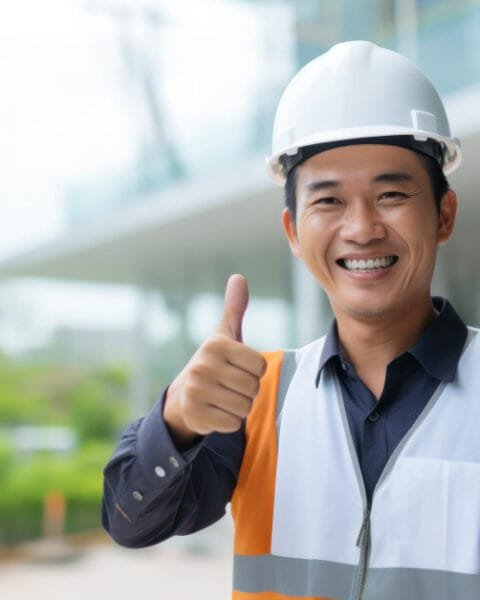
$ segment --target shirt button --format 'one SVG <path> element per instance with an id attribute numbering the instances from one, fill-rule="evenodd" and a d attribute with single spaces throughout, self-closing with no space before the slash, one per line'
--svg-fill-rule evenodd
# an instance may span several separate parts
<path id="1" fill-rule="evenodd" d="M 166 473 L 166 471 L 160 466 L 156 466 L 154 470 L 156 475 L 161 478 L 165 477 Z"/>
<path id="2" fill-rule="evenodd" d="M 368 416 L 368 420 L 373 423 L 379 420 L 380 416 L 380 414 L 379 412 L 375 410 Z"/>
<path id="3" fill-rule="evenodd" d="M 132 497 L 137 501 L 141 501 L 143 500 L 143 496 L 139 491 L 135 490 L 134 492 L 133 490 Z"/>
<path id="4" fill-rule="evenodd" d="M 348 364 L 343 360 L 341 360 L 341 366 L 342 370 L 347 371 L 348 371 Z"/>
<path id="5" fill-rule="evenodd" d="M 168 458 L 171 465 L 175 468 L 179 468 L 180 465 L 177 459 L 173 456 L 172 456 Z"/>

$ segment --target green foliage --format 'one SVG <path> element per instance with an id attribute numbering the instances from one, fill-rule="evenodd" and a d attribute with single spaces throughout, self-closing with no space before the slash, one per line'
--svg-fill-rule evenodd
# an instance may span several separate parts
<path id="1" fill-rule="evenodd" d="M 108 382 L 112 387 L 116 387 L 118 391 L 123 391 L 127 388 L 129 381 L 129 372 L 124 366 L 120 365 L 102 365 L 97 371 L 97 376 Z"/>
<path id="2" fill-rule="evenodd" d="M 14 460 L 14 456 L 13 449 L 9 441 L 5 435 L 0 434 L 0 490 L 2 487 L 2 483 L 6 478 L 13 466 Z"/>
<path id="3" fill-rule="evenodd" d="M 73 424 L 81 440 L 98 439 L 107 439 L 113 436 L 116 429 L 116 415 L 115 406 L 106 395 L 108 395 L 108 391 L 101 381 L 95 379 L 83 381 L 73 390 L 71 395 L 72 407 Z"/>
<path id="4" fill-rule="evenodd" d="M 102 487 L 102 469 L 113 449 L 113 444 L 96 442 L 82 446 L 78 451 L 66 456 L 52 455 L 48 453 L 41 453 L 16 464 L 14 469 L 10 469 L 1 482 L 2 492 L 0 496 L 0 546 L 40 536 L 42 532 L 44 501 L 47 494 L 53 491 L 61 492 L 66 501 L 66 513 L 65 530 L 67 534 L 88 529 L 98 528 L 100 523 L 100 507 Z"/>
<path id="5" fill-rule="evenodd" d="M 118 430 L 128 418 L 128 370 L 121 366 L 111 366 L 88 370 L 32 364 L 15 363 L 0 355 L 0 546 L 34 538 L 42 535 L 44 503 L 45 496 L 52 491 L 60 492 L 66 499 L 65 529 L 67 533 L 100 527 L 100 507 L 102 487 L 102 470 L 112 451 Z M 40 452 L 33 455 L 16 455 L 9 440 L 8 432 L 10 427 L 21 424 L 70 426 L 77 433 L 79 448 L 67 454 Z"/>
<path id="6" fill-rule="evenodd" d="M 29 365 L 12 363 L 3 360 L 0 364 L 0 423 L 17 424 L 65 424 L 68 420 L 69 409 L 62 400 L 68 390 L 80 375 L 72 371 L 60 370 L 50 366 Z"/>
<path id="7" fill-rule="evenodd" d="M 103 366 L 97 369 L 86 371 L 64 367 L 59 368 L 51 365 L 29 365 L 12 363 L 3 358 L 0 361 L 0 424 L 47 424 L 70 425 L 85 433 L 84 421 L 91 423 L 96 417 L 104 424 L 98 427 L 101 437 L 108 437 L 126 420 L 128 412 L 128 369 L 120 366 Z M 107 419 L 112 422 L 111 428 L 106 423 Z M 87 435 L 90 439 L 96 435 Z M 80 420 L 77 427 L 76 419 Z"/>

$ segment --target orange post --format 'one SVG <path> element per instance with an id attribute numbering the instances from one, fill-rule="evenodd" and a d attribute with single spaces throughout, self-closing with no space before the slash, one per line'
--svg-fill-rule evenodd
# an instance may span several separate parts
<path id="1" fill-rule="evenodd" d="M 57 490 L 51 490 L 45 495 L 43 505 L 43 532 L 45 537 L 62 537 L 64 532 L 65 517 L 66 509 L 66 502 L 64 494 Z"/>

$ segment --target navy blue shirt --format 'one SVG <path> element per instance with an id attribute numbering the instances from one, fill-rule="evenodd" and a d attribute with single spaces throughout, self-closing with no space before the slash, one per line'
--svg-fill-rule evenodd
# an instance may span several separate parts
<path id="1" fill-rule="evenodd" d="M 235 488 L 245 446 L 245 428 L 231 434 L 213 433 L 183 453 L 174 444 L 162 416 L 163 396 L 146 417 L 131 424 L 126 430 L 105 470 L 102 522 L 105 528 L 118 543 L 131 547 L 141 547 L 157 543 L 171 536 L 192 533 L 216 521 L 222 516 Z M 339 380 L 350 428 L 369 499 L 389 457 L 421 412 L 440 383 L 453 381 L 461 353 L 467 337 L 467 328 L 448 302 L 437 298 L 433 302 L 439 313 L 414 345 L 388 365 L 383 392 L 378 400 L 357 375 L 352 365 L 347 361 L 340 345 L 335 322 L 331 326 L 326 338 L 319 366 L 319 374 L 328 362 L 333 365 Z"/>
<path id="2" fill-rule="evenodd" d="M 453 382 L 459 358 L 467 337 L 467 328 L 449 303 L 439 298 L 434 298 L 434 305 L 439 314 L 412 347 L 392 361 L 387 368 L 384 388 L 378 400 L 370 390 L 357 375 L 354 368 L 346 358 L 338 339 L 336 323 L 333 322 L 327 335 L 320 362 L 319 373 L 327 363 L 332 362 L 339 380 L 349 425 L 364 481 L 368 499 L 370 500 L 375 486 L 388 459 L 400 441 L 416 420 L 441 382 Z"/>

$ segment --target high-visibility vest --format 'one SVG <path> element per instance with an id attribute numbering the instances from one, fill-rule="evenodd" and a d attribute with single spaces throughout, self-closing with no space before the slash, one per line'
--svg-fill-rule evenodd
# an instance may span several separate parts
<path id="1" fill-rule="evenodd" d="M 317 387 L 316 382 L 323 339 L 296 351 L 267 354 L 268 368 L 246 424 L 247 443 L 236 489 L 232 501 L 232 513 L 235 523 L 234 600 L 320 599 L 325 600 L 479 600 L 480 590 L 480 331 L 470 328 L 454 382 L 440 385 L 416 421 L 389 459 L 374 491 L 371 506 L 367 506 L 366 493 L 335 373 L 328 365 L 322 370 Z"/>

